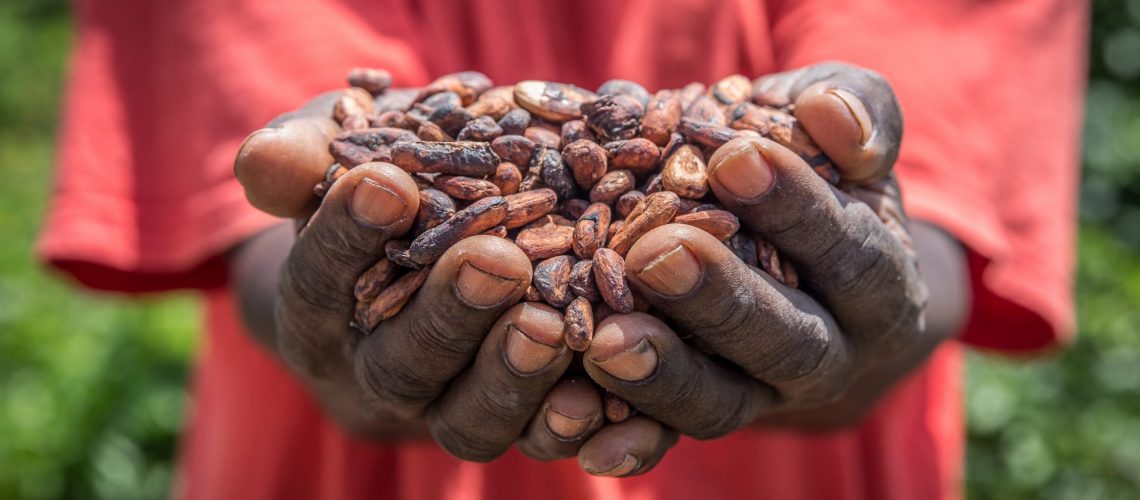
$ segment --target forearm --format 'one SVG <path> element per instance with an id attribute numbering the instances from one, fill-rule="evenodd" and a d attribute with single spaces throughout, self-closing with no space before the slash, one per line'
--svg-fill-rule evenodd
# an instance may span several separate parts
<path id="1" fill-rule="evenodd" d="M 276 326 L 274 309 L 281 267 L 284 263 L 295 239 L 294 230 L 288 223 L 283 223 L 254 236 L 235 249 L 231 257 L 231 278 L 234 286 L 238 308 L 249 334 L 265 349 L 277 356 Z M 426 425 L 422 421 L 388 425 L 378 425 L 360 410 L 362 402 L 358 395 L 345 393 L 336 383 L 321 388 L 310 384 L 309 389 L 327 414 L 349 433 L 370 439 L 389 440 L 425 439 L 429 437 Z"/>
<path id="2" fill-rule="evenodd" d="M 928 286 L 929 298 L 926 315 L 926 329 L 906 351 L 869 369 L 857 380 L 842 399 L 830 405 L 809 410 L 776 414 L 761 419 L 756 424 L 762 426 L 790 427 L 808 430 L 835 430 L 857 425 L 879 399 L 897 382 L 923 364 L 942 341 L 955 335 L 963 327 L 968 313 L 970 294 L 965 251 L 957 241 L 936 226 L 920 221 L 912 221 L 912 231 L 921 269 Z"/>

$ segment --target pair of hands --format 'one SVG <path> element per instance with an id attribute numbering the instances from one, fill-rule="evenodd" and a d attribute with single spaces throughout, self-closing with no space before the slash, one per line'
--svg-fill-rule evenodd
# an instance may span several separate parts
<path id="1" fill-rule="evenodd" d="M 641 237 L 626 256 L 631 285 L 672 323 L 641 313 L 609 316 L 597 326 L 592 346 L 581 357 L 586 373 L 567 373 L 575 354 L 562 344 L 562 313 L 542 303 L 519 303 L 531 279 L 531 262 L 510 241 L 490 236 L 471 237 L 454 246 L 435 264 L 426 283 L 402 312 L 365 337 L 351 327 L 354 280 L 382 254 L 385 242 L 408 231 L 418 209 L 417 187 L 409 175 L 392 165 L 371 164 L 352 169 L 335 183 L 295 240 L 286 227 L 250 242 L 238 254 L 237 276 L 245 315 L 253 330 L 306 383 L 330 415 L 351 431 L 385 437 L 407 437 L 424 426 L 443 448 L 461 458 L 487 462 L 516 444 L 528 456 L 543 460 L 577 456 L 584 470 L 596 475 L 626 476 L 649 471 L 682 434 L 707 440 L 756 422 L 773 421 L 846 398 L 851 386 L 878 364 L 904 355 L 923 333 L 927 291 L 918 269 L 892 170 L 901 137 L 901 115 L 891 88 L 880 76 L 859 68 L 831 63 L 769 76 L 760 83 L 771 104 L 794 103 L 797 118 L 840 171 L 846 184 L 842 191 L 829 186 L 798 155 L 767 139 L 741 138 L 722 146 L 709 161 L 710 186 L 722 203 L 796 265 L 804 291 L 789 288 L 744 263 L 714 237 L 689 226 L 669 224 Z M 324 145 L 334 131 L 326 98 L 283 118 L 246 139 L 237 163 L 321 162 Z M 601 399 L 594 383 L 627 400 L 640 414 L 619 424 L 605 424 Z M 266 258 L 284 245 L 292 245 L 287 257 Z"/>

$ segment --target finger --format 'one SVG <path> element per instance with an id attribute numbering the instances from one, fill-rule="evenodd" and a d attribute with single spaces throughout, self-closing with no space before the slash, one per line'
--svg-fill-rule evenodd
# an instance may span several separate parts
<path id="1" fill-rule="evenodd" d="M 306 229 L 298 237 L 285 264 L 280 285 L 280 303 L 276 310 L 279 349 L 285 360 L 299 372 L 315 378 L 328 378 L 330 368 L 346 366 L 359 337 L 348 325 L 347 318 L 353 318 L 355 302 L 353 291 L 357 277 L 373 264 L 387 240 L 408 230 L 418 209 L 419 198 L 415 183 L 407 173 L 390 164 L 372 163 L 359 166 L 343 176 L 332 187 Z"/>
<path id="2" fill-rule="evenodd" d="M 525 432 L 518 442 L 519 449 L 526 455 L 532 458 L 545 461 L 566 458 L 577 455 L 580 448 L 604 423 L 603 404 L 599 390 L 593 382 L 581 376 L 574 376 L 558 382 L 543 401 L 537 413 L 533 415 Z"/>
<path id="3" fill-rule="evenodd" d="M 267 127 L 251 133 L 239 148 L 234 165 L 235 176 L 243 187 L 247 198 L 254 207 L 278 217 L 304 219 L 316 209 L 318 202 L 312 191 L 314 186 L 324 179 L 326 172 L 335 161 L 328 150 L 328 144 L 339 129 L 331 117 L 332 104 L 339 93 L 322 95 L 299 110 L 277 117 Z"/>
<path id="4" fill-rule="evenodd" d="M 579 464 L 586 472 L 597 476 L 624 477 L 637 475 L 647 472 L 657 465 L 671 446 L 676 444 L 678 437 L 676 432 L 645 416 L 636 416 L 617 424 L 607 424 L 584 444 L 579 453 Z"/>
<path id="5" fill-rule="evenodd" d="M 473 365 L 451 384 L 441 398 L 432 404 L 427 413 L 427 420 L 433 437 L 442 448 L 460 459 L 484 462 L 494 459 L 507 450 L 521 434 L 547 394 L 562 375 L 574 357 L 563 341 L 563 318 L 559 311 L 543 303 L 522 303 L 511 308 L 497 321 L 482 344 Z"/>
<path id="6" fill-rule="evenodd" d="M 840 335 L 837 326 L 823 307 L 802 292 L 786 287 L 764 273 L 755 272 L 715 238 L 702 230 L 686 225 L 670 224 L 656 228 L 645 235 L 631 248 L 626 260 L 630 282 L 652 305 L 675 322 L 682 330 L 692 333 L 714 352 L 731 361 L 750 375 L 776 387 L 785 401 L 812 403 L 829 401 L 845 387 L 852 368 L 852 355 L 847 339 Z"/>
<path id="7" fill-rule="evenodd" d="M 741 372 L 720 364 L 686 344 L 660 320 L 643 313 L 611 315 L 599 324 L 590 347 L 583 356 L 583 364 L 590 377 L 604 388 L 628 401 L 632 407 L 685 434 L 704 439 L 724 435 L 755 419 L 762 412 L 772 408 L 776 401 L 776 392 L 772 387 Z"/>
<path id="8" fill-rule="evenodd" d="M 921 331 L 921 313 L 925 303 L 925 288 L 919 278 L 915 259 L 869 207 L 832 188 L 795 154 L 770 140 L 759 138 L 742 138 L 728 142 L 709 159 L 710 184 L 718 199 L 737 215 L 742 223 L 769 241 L 794 263 L 804 286 L 830 311 L 843 330 L 853 335 L 856 343 L 868 343 L 866 347 L 884 348 L 891 352 L 909 343 L 909 336 L 903 333 Z"/>
<path id="9" fill-rule="evenodd" d="M 531 279 L 531 264 L 525 254 L 509 240 L 492 236 L 475 236 L 461 241 L 449 249 L 432 268 L 428 279 L 409 304 L 392 319 L 382 322 L 374 332 L 363 340 L 356 354 L 356 378 L 378 406 L 409 418 L 419 418 L 427 404 L 437 398 L 456 375 L 472 362 L 488 330 L 500 315 L 522 297 Z"/>
<path id="10" fill-rule="evenodd" d="M 869 70 L 841 63 L 825 63 L 810 67 L 796 74 L 795 83 L 789 88 L 789 98 L 795 103 L 794 114 L 807 132 L 838 168 L 844 181 L 857 184 L 862 184 L 886 177 L 897 159 L 903 127 L 901 110 L 890 84 L 879 74 Z"/>

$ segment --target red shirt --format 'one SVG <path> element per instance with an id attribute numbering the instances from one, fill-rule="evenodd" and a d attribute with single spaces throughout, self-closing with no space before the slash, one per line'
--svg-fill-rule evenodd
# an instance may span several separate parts
<path id="1" fill-rule="evenodd" d="M 964 342 L 1021 352 L 1048 348 L 1070 337 L 1074 211 L 1087 4 L 1062 0 L 828 1 L 597 0 L 569 2 L 522 0 L 447 1 L 269 0 L 80 0 L 77 7 L 79 33 L 65 107 L 55 195 L 40 242 L 42 258 L 90 287 L 133 292 L 193 287 L 204 291 L 207 337 L 195 371 L 194 400 L 175 496 L 197 499 L 494 499 L 817 498 L 934 499 L 960 496 L 963 431 L 960 395 L 960 345 L 947 342 L 925 366 L 899 384 L 859 428 L 829 435 L 747 429 L 715 441 L 682 440 L 652 473 L 622 480 L 589 477 L 572 460 L 541 464 L 512 451 L 491 464 L 463 463 L 428 443 L 380 444 L 352 441 L 331 424 L 281 366 L 253 344 L 239 322 L 226 279 L 223 252 L 276 221 L 248 207 L 231 171 L 235 149 L 246 134 L 319 92 L 338 87 L 350 66 L 390 68 L 398 86 L 420 85 L 443 73 L 474 68 L 502 84 L 530 78 L 557 80 L 592 88 L 609 78 L 628 78 L 655 89 L 739 73 L 754 76 L 836 58 L 875 69 L 894 83 L 906 118 L 906 131 L 898 166 L 909 214 L 945 228 L 969 248 L 974 302 Z"/>

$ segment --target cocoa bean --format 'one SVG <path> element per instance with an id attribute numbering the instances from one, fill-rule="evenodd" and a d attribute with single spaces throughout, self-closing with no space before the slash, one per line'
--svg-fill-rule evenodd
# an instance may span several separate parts
<path id="1" fill-rule="evenodd" d="M 615 424 L 620 423 L 626 420 L 635 413 L 627 401 L 607 391 L 604 395 L 603 402 L 604 415 L 608 421 Z"/>
<path id="2" fill-rule="evenodd" d="M 581 140 L 585 140 L 596 143 L 596 139 L 584 120 L 572 120 L 563 123 L 561 130 L 561 143 L 565 145 L 569 145 L 574 142 Z"/>
<path id="3" fill-rule="evenodd" d="M 518 108 L 513 98 L 513 88 L 508 86 L 492 88 L 482 93 L 477 100 L 466 108 L 468 113 L 475 118 L 488 117 L 494 120 L 500 120 L 511 111 Z"/>
<path id="4" fill-rule="evenodd" d="M 365 89 L 354 87 L 350 87 L 341 94 L 334 103 L 333 112 L 333 119 L 339 123 L 343 123 L 349 116 L 361 116 L 365 118 L 373 112 L 373 99 L 371 94 Z"/>
<path id="5" fill-rule="evenodd" d="M 346 79 L 350 86 L 364 89 L 373 96 L 383 94 L 391 84 L 392 80 L 391 74 L 387 71 L 382 69 L 364 68 L 353 68 L 348 73 Z"/>
<path id="6" fill-rule="evenodd" d="M 660 159 L 660 151 L 656 144 L 646 138 L 635 138 L 627 140 L 621 140 L 610 142 L 605 145 L 608 155 L 608 162 L 611 169 L 626 169 L 637 175 L 649 173 L 657 166 Z"/>
<path id="7" fill-rule="evenodd" d="M 454 138 L 448 134 L 438 125 L 430 121 L 425 121 L 420 124 L 416 134 L 419 139 L 426 142 L 450 142 L 454 141 Z"/>
<path id="8" fill-rule="evenodd" d="M 503 131 L 503 135 L 517 135 L 521 136 L 529 126 L 531 121 L 531 116 L 529 112 L 524 109 L 516 108 L 508 112 L 500 118 L 498 124 Z"/>
<path id="9" fill-rule="evenodd" d="M 778 253 L 775 247 L 766 241 L 758 239 L 756 239 L 757 254 L 757 258 L 760 268 L 779 282 L 784 283 L 785 278 Z"/>
<path id="10" fill-rule="evenodd" d="M 410 255 L 409 250 L 411 242 L 403 239 L 396 239 L 387 241 L 384 247 L 386 258 L 399 266 L 412 269 L 420 269 L 422 265 L 414 260 Z"/>
<path id="11" fill-rule="evenodd" d="M 650 94 L 642 85 L 628 80 L 620 79 L 612 79 L 605 82 L 598 88 L 596 93 L 600 96 L 619 95 L 629 96 L 635 98 L 644 108 L 650 99 Z"/>
<path id="12" fill-rule="evenodd" d="M 561 153 L 553 149 L 542 148 L 538 151 L 533 159 L 539 166 L 543 184 L 556 192 L 561 199 L 569 199 L 576 198 L 578 190 L 573 174 L 568 165 L 563 160 Z"/>
<path id="13" fill-rule="evenodd" d="M 410 88 L 394 89 L 390 88 L 379 96 L 374 99 L 374 113 L 381 114 L 390 111 L 406 112 L 414 103 L 415 98 L 418 94 L 420 89 L 416 88 Z"/>
<path id="14" fill-rule="evenodd" d="M 663 188 L 673 192 L 684 198 L 698 199 L 704 197 L 709 192 L 709 183 L 707 175 L 707 167 L 703 155 L 699 149 L 691 145 L 684 145 L 677 148 L 664 162 L 661 174 Z"/>
<path id="15" fill-rule="evenodd" d="M 588 349 L 592 341 L 594 330 L 594 321 L 592 307 L 589 301 L 583 297 L 577 297 L 570 302 L 565 311 L 564 320 L 564 337 L 566 345 L 572 350 L 582 353 Z"/>
<path id="16" fill-rule="evenodd" d="M 487 235 L 499 237 L 504 239 L 508 238 L 508 229 L 504 225 L 500 225 L 483 232 L 482 234 Z"/>
<path id="17" fill-rule="evenodd" d="M 606 173 L 593 187 L 590 192 L 589 197 L 590 201 L 594 203 L 600 203 L 611 204 L 624 194 L 633 190 L 635 181 L 634 174 L 627 170 L 614 170 Z"/>
<path id="18" fill-rule="evenodd" d="M 313 188 L 314 195 L 318 197 L 324 197 L 335 181 L 348 172 L 348 169 L 342 166 L 338 163 L 334 163 L 326 172 L 325 178 Z"/>
<path id="19" fill-rule="evenodd" d="M 540 302 L 544 300 L 541 294 L 535 286 L 532 284 L 527 287 L 524 297 L 525 300 L 529 302 Z"/>
<path id="20" fill-rule="evenodd" d="M 559 132 L 555 132 L 547 128 L 533 125 L 523 131 L 523 136 L 529 139 L 538 146 L 542 146 L 551 149 L 557 150 L 561 148 L 561 136 Z"/>
<path id="21" fill-rule="evenodd" d="M 758 250 L 754 240 L 751 237 L 739 232 L 724 243 L 738 258 L 746 264 L 753 267 L 758 267 L 759 263 L 758 258 Z"/>
<path id="22" fill-rule="evenodd" d="M 354 318 L 351 325 L 366 335 L 371 333 L 380 322 L 397 315 L 412 297 L 426 281 L 431 268 L 429 266 L 422 269 L 408 272 L 385 288 L 372 300 L 368 302 L 357 302 Z"/>
<path id="23" fill-rule="evenodd" d="M 670 139 L 671 134 L 675 131 L 679 124 L 682 113 L 680 94 L 671 90 L 660 90 L 648 103 L 647 108 L 640 125 L 640 131 L 642 136 L 650 140 L 659 146 L 666 146 Z"/>
<path id="24" fill-rule="evenodd" d="M 671 221 L 676 214 L 679 204 L 679 198 L 675 193 L 668 191 L 662 191 L 647 196 L 631 213 L 621 231 L 617 232 L 606 246 L 623 257 L 632 245 L 642 236 L 653 229 Z"/>
<path id="25" fill-rule="evenodd" d="M 533 156 L 536 148 L 535 143 L 525 137 L 518 135 L 503 135 L 491 141 L 491 145 L 492 151 L 498 155 L 502 160 L 510 162 L 520 167 L 525 167 L 530 165 Z"/>
<path id="26" fill-rule="evenodd" d="M 705 123 L 691 120 L 687 118 L 682 118 L 678 131 L 690 141 L 699 144 L 708 148 L 718 148 L 738 136 L 738 132 L 734 129 L 723 126 L 712 125 Z"/>
<path id="27" fill-rule="evenodd" d="M 563 159 L 571 168 L 575 182 L 583 189 L 589 189 L 600 179 L 604 176 L 608 168 L 607 152 L 603 147 L 587 139 L 580 139 L 567 145 L 562 152 Z"/>
<path id="28" fill-rule="evenodd" d="M 740 227 L 738 218 L 730 212 L 723 210 L 708 210 L 695 213 L 690 213 L 676 216 L 673 221 L 675 223 L 684 224 L 699 228 L 712 235 L 722 242 L 727 240 L 736 234 Z"/>
<path id="29" fill-rule="evenodd" d="M 491 80 L 481 73 L 472 71 L 465 71 L 441 76 L 423 88 L 417 97 L 416 102 L 424 101 L 429 97 L 439 93 L 450 92 L 457 94 L 460 98 L 463 106 L 471 105 L 481 93 L 491 88 L 492 84 Z"/>
<path id="30" fill-rule="evenodd" d="M 682 120 L 687 120 L 713 126 L 727 126 L 727 117 L 716 100 L 708 95 L 702 95 L 694 100 L 684 111 L 682 116 Z"/>
<path id="31" fill-rule="evenodd" d="M 566 254 L 541 260 L 534 268 L 532 283 L 547 303 L 557 308 L 565 307 L 570 304 L 574 297 L 569 288 L 570 273 L 575 260 Z"/>
<path id="32" fill-rule="evenodd" d="M 496 196 L 479 200 L 462 210 L 446 221 L 422 233 L 412 241 L 409 250 L 409 256 L 415 262 L 422 265 L 433 263 L 450 247 L 464 238 L 479 234 L 500 224 L 506 215 L 507 203 L 503 197 Z"/>
<path id="33" fill-rule="evenodd" d="M 517 193 L 522 179 L 522 174 L 516 165 L 510 162 L 502 162 L 496 169 L 492 181 L 499 189 L 501 194 L 505 195 L 509 195 Z"/>
<path id="34" fill-rule="evenodd" d="M 551 212 L 556 206 L 558 197 L 554 191 L 548 188 L 544 188 L 510 195 L 505 197 L 507 204 L 507 211 L 502 224 L 509 229 L 521 227 Z"/>
<path id="35" fill-rule="evenodd" d="M 474 142 L 398 142 L 391 145 L 392 163 L 409 172 L 418 173 L 438 173 L 479 177 L 493 174 L 501 160 L 494 152 L 489 144 Z"/>
<path id="36" fill-rule="evenodd" d="M 358 277 L 354 287 L 354 296 L 358 302 L 369 302 L 377 297 L 384 288 L 395 279 L 399 267 L 389 259 L 383 257 Z"/>
<path id="37" fill-rule="evenodd" d="M 601 299 L 593 275 L 593 261 L 589 259 L 577 261 L 571 270 L 569 285 L 570 289 L 575 295 L 586 299 L 591 302 L 596 302 Z"/>
<path id="38" fill-rule="evenodd" d="M 460 141 L 472 141 L 489 142 L 503 134 L 502 129 L 492 117 L 488 116 L 482 116 L 468 122 L 455 138 Z"/>
<path id="39" fill-rule="evenodd" d="M 628 314 L 634 310 L 634 302 L 633 295 L 625 275 L 625 263 L 621 255 L 608 248 L 601 248 L 594 254 L 593 267 L 595 282 L 601 296 L 605 303 L 617 313 Z"/>
<path id="40" fill-rule="evenodd" d="M 596 100 L 582 105 L 581 109 L 591 130 L 599 137 L 607 141 L 631 139 L 636 136 L 641 119 L 644 113 L 644 103 L 638 99 L 630 96 L 618 94 L 603 96 Z"/>
<path id="41" fill-rule="evenodd" d="M 436 175 L 433 180 L 433 186 L 437 189 L 456 199 L 468 201 L 472 201 L 487 197 L 500 196 L 501 192 L 495 184 L 489 181 L 464 176 L 444 175 Z"/>
<path id="42" fill-rule="evenodd" d="M 573 251 L 581 258 L 590 258 L 596 250 L 604 245 L 608 232 L 608 228 L 611 218 L 611 211 L 608 205 L 601 203 L 595 203 L 590 205 L 576 222 L 573 237 Z"/>
<path id="43" fill-rule="evenodd" d="M 442 191 L 432 188 L 428 188 L 419 190 L 419 206 L 413 231 L 418 234 L 435 227 L 454 216 L 457 208 L 453 199 Z"/>
<path id="44" fill-rule="evenodd" d="M 539 260 L 564 254 L 571 250 L 574 228 L 570 226 L 550 223 L 536 226 L 528 226 L 521 230 L 516 238 L 516 245 L 532 260 Z"/>
<path id="45" fill-rule="evenodd" d="M 708 93 L 723 105 L 728 105 L 746 101 L 751 98 L 752 90 L 752 85 L 750 80 L 743 75 L 735 74 L 724 78 L 714 84 L 708 89 Z"/>
<path id="46" fill-rule="evenodd" d="M 514 87 L 514 97 L 519 106 L 531 113 L 549 121 L 560 123 L 582 117 L 580 105 L 597 100 L 597 95 L 584 89 L 566 84 L 530 80 L 517 83 Z"/>
<path id="47" fill-rule="evenodd" d="M 705 94 L 706 86 L 698 82 L 693 82 L 682 88 L 679 93 L 681 97 L 682 108 L 687 109 L 692 105 L 695 100 Z"/>
<path id="48" fill-rule="evenodd" d="M 643 198 L 644 199 L 646 195 L 640 191 L 635 190 L 623 194 L 617 201 L 615 205 L 616 210 L 621 218 L 626 218 Z"/>

